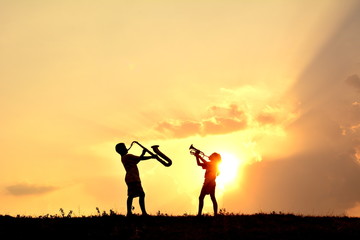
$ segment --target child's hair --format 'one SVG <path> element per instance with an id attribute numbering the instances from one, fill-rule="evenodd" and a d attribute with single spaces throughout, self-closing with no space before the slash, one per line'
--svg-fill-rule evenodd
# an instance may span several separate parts
<path id="1" fill-rule="evenodd" d="M 118 143 L 115 147 L 116 152 L 120 154 L 120 155 L 124 155 L 127 154 L 128 151 L 124 143 Z"/>
<path id="2" fill-rule="evenodd" d="M 215 161 L 220 162 L 221 160 L 221 155 L 215 152 L 213 153 L 209 156 L 209 158 L 211 161 Z"/>

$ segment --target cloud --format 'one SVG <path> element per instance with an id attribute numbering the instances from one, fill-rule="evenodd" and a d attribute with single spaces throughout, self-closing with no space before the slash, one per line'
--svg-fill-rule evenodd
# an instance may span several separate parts
<path id="1" fill-rule="evenodd" d="M 356 74 L 350 76 L 346 79 L 346 83 L 353 87 L 359 91 L 360 91 L 360 77 Z"/>
<path id="2" fill-rule="evenodd" d="M 265 104 L 255 107 L 250 107 L 243 100 L 241 103 L 243 107 L 241 108 L 239 104 L 217 105 L 210 106 L 203 114 L 202 119 L 170 120 L 165 120 L 159 123 L 155 126 L 155 130 L 169 138 L 184 138 L 192 136 L 205 136 L 227 134 L 250 129 L 258 128 L 262 126 L 269 125 L 282 127 L 290 123 L 298 117 L 298 113 L 285 105 L 287 104 L 275 104 L 272 106 Z"/>
<path id="3" fill-rule="evenodd" d="M 263 155 L 263 161 L 253 163 L 245 166 L 243 181 L 241 192 L 235 192 L 227 195 L 227 209 L 235 211 L 237 206 L 241 206 L 248 213 L 261 211 L 268 212 L 274 211 L 291 212 L 314 215 L 339 215 L 346 214 L 359 216 L 360 182 L 360 130 L 359 105 L 354 106 L 353 101 L 359 97 L 349 93 L 356 92 L 356 88 L 349 88 L 342 78 L 332 84 L 337 84 L 335 89 L 330 85 L 324 87 L 318 97 L 324 99 L 313 105 L 305 106 L 308 110 L 285 128 L 288 138 L 293 140 L 287 145 L 283 143 L 275 147 L 281 151 L 286 152 L 288 146 L 296 148 L 294 152 L 284 157 L 275 155 Z"/>
<path id="4" fill-rule="evenodd" d="M 257 116 L 257 121 L 262 124 L 271 124 L 276 122 L 276 120 L 273 114 L 267 113 L 262 113 Z"/>
<path id="5" fill-rule="evenodd" d="M 57 189 L 57 187 L 45 185 L 39 185 L 24 183 L 18 183 L 20 184 L 10 185 L 12 186 L 7 186 L 6 189 L 10 194 L 15 196 L 32 195 L 38 195 L 48 193 L 53 191 Z"/>
<path id="6" fill-rule="evenodd" d="M 273 211 L 294 212 L 303 214 L 328 215 L 354 214 L 359 215 L 360 185 L 360 124 L 359 97 L 360 83 L 358 57 L 354 52 L 359 52 L 360 25 L 359 4 L 353 14 L 349 16 L 334 34 L 334 35 L 309 64 L 299 77 L 292 90 L 283 99 L 295 98 L 299 103 L 298 107 L 299 117 L 285 128 L 288 138 L 292 140 L 287 145 L 297 150 L 284 157 L 275 155 L 269 156 L 263 156 L 263 161 L 246 166 L 244 180 L 242 187 L 242 193 L 233 193 L 227 195 L 227 204 L 233 206 L 240 206 L 250 212 L 263 211 Z M 273 120 L 272 115 L 265 114 L 257 119 L 265 123 Z M 287 151 L 286 144 L 276 146 L 281 151 Z"/>
<path id="7" fill-rule="evenodd" d="M 200 132 L 201 132 L 202 125 L 200 122 L 190 121 L 163 121 L 158 124 L 155 128 L 155 129 L 161 133 L 168 134 L 174 137 L 178 138 L 182 138 L 198 134 Z"/>
<path id="8" fill-rule="evenodd" d="M 347 210 L 346 213 L 349 217 L 350 216 L 360 217 L 360 202 L 356 202 L 355 206 Z"/>
<path id="9" fill-rule="evenodd" d="M 239 110 L 239 108 L 236 104 L 232 104 L 227 107 L 219 106 L 211 106 L 209 110 L 212 115 L 219 116 L 227 116 L 233 118 L 239 118 L 243 117 L 244 113 L 244 112 Z"/>
<path id="10" fill-rule="evenodd" d="M 158 132 L 177 138 L 183 138 L 196 135 L 205 136 L 210 135 L 225 134 L 241 130 L 247 128 L 247 118 L 243 112 L 239 110 L 237 105 L 233 104 L 227 107 L 217 106 L 211 106 L 208 111 L 206 118 L 199 120 L 169 120 L 163 121 L 157 124 L 155 128 Z"/>
<path id="11" fill-rule="evenodd" d="M 207 120 L 203 121 L 203 128 L 202 135 L 208 135 L 225 134 L 238 131 L 243 129 L 247 126 L 246 121 L 247 120 L 236 119 L 226 118 L 216 117 L 216 118 L 209 120 Z"/>

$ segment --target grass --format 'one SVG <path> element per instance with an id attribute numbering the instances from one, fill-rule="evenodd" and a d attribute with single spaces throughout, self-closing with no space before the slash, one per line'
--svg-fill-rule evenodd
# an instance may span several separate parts
<path id="1" fill-rule="evenodd" d="M 169 216 L 159 213 L 155 216 L 144 217 L 136 216 L 129 218 L 111 211 L 107 213 L 98 211 L 97 215 L 92 216 L 72 217 L 72 210 L 68 213 L 60 210 L 61 215 L 47 215 L 39 217 L 15 216 L 0 216 L 0 239 L 105 239 L 150 239 L 154 240 L 163 239 L 234 239 L 354 239 L 360 239 L 360 218 L 326 216 L 305 216 L 272 212 L 268 214 L 262 213 L 251 215 L 230 214 L 224 211 L 217 217 L 207 216 L 199 217 L 186 215 L 180 216 Z"/>

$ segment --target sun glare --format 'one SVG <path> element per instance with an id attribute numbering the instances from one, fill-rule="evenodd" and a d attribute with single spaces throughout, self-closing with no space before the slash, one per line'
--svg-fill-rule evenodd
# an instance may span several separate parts
<path id="1" fill-rule="evenodd" d="M 240 159 L 239 159 L 235 156 L 233 154 L 227 153 L 221 153 L 222 161 L 219 166 L 220 175 L 217 178 L 217 184 L 218 184 L 220 188 L 225 188 L 232 185 L 236 183 L 235 181 L 237 178 L 239 171 L 240 163 Z"/>

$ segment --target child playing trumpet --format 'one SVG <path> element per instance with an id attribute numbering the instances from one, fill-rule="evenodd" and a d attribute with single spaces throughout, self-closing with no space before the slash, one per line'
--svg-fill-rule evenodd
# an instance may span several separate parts
<path id="1" fill-rule="evenodd" d="M 221 161 L 221 155 L 215 152 L 208 157 L 210 161 L 206 161 L 203 156 L 205 155 L 199 153 L 203 153 L 202 152 L 194 148 L 195 150 L 194 154 L 193 154 L 196 158 L 197 165 L 202 167 L 202 168 L 206 170 L 204 178 L 204 182 L 200 193 L 199 200 L 198 212 L 198 216 L 201 216 L 204 203 L 204 197 L 209 194 L 213 204 L 214 214 L 215 217 L 217 215 L 218 207 L 217 201 L 215 195 L 216 182 L 216 178 L 219 174 L 218 166 Z"/>

